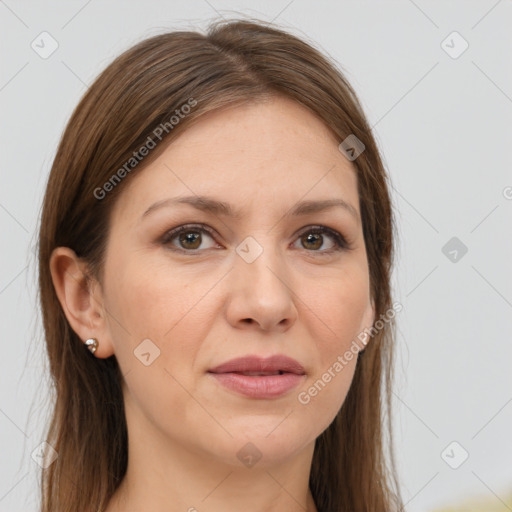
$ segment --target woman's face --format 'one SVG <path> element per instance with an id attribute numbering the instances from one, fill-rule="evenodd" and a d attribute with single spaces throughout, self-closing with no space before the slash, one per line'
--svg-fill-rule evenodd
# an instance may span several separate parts
<path id="1" fill-rule="evenodd" d="M 99 358 L 115 354 L 124 376 L 125 407 L 130 434 L 149 440 L 158 438 L 170 447 L 231 464 L 275 464 L 308 449 L 333 420 L 345 400 L 358 358 L 343 358 L 358 334 L 374 322 L 369 292 L 369 276 L 360 215 L 355 167 L 338 150 L 339 143 L 316 117 L 290 99 L 275 99 L 209 114 L 181 134 L 153 163 L 129 179 L 113 210 L 101 294 L 107 320 L 103 332 L 95 332 L 100 342 Z M 252 355 L 262 359 L 279 354 L 294 359 L 301 367 L 293 369 L 276 359 L 276 367 L 233 367 L 215 375 L 210 370 L 233 359 Z M 317 211 L 309 207 L 294 211 L 305 201 L 344 200 L 354 211 L 338 206 Z M 278 376 L 235 374 L 246 369 L 281 369 L 288 371 Z M 337 245 L 336 232 L 345 239 L 349 248 Z M 191 224 L 179 234 L 168 234 L 172 229 Z M 192 201 L 172 202 L 185 196 Z"/>

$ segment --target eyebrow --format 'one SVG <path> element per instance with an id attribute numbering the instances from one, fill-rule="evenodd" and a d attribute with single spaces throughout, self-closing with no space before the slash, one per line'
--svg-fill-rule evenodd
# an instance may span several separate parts
<path id="1" fill-rule="evenodd" d="M 211 197 L 194 195 L 164 199 L 152 204 L 143 214 L 141 220 L 146 217 L 151 213 L 163 207 L 168 207 L 180 204 L 187 204 L 201 211 L 211 213 L 215 215 L 230 217 L 236 219 L 242 218 L 244 212 L 240 209 L 236 209 L 227 203 L 215 199 Z M 283 216 L 287 218 L 300 216 L 317 213 L 335 208 L 341 208 L 348 212 L 359 222 L 359 216 L 357 210 L 350 204 L 340 198 L 335 199 L 315 200 L 309 200 L 298 203 L 288 212 Z"/>

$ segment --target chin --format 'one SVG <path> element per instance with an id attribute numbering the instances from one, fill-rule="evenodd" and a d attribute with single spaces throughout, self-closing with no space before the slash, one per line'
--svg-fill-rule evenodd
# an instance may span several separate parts
<path id="1" fill-rule="evenodd" d="M 250 415 L 240 417 L 229 423 L 226 428 L 233 436 L 224 435 L 216 442 L 212 440 L 206 447 L 210 452 L 215 445 L 216 456 L 226 464 L 239 467 L 266 469 L 285 462 L 289 459 L 308 447 L 316 438 L 317 434 L 313 426 L 300 424 L 292 420 L 293 412 L 287 419 L 285 415 L 270 415 L 266 417 Z"/>

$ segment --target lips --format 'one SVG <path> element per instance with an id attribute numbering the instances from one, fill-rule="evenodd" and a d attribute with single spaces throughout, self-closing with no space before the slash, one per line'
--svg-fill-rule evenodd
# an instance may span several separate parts
<path id="1" fill-rule="evenodd" d="M 239 395 L 254 399 L 272 399 L 285 395 L 305 380 L 305 371 L 301 364 L 285 355 L 276 355 L 268 358 L 261 358 L 257 356 L 247 356 L 231 360 L 207 371 L 213 378 L 226 389 Z"/>
<path id="2" fill-rule="evenodd" d="M 305 371 L 302 365 L 297 361 L 285 355 L 275 355 L 267 358 L 263 358 L 256 356 L 246 356 L 234 359 L 215 367 L 209 370 L 210 373 L 236 373 L 251 376 L 277 375 L 286 373 L 290 373 L 300 375 L 304 375 Z"/>

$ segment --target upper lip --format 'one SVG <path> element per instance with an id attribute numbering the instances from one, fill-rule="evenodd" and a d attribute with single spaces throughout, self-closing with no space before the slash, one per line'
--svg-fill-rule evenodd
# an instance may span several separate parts
<path id="1" fill-rule="evenodd" d="M 301 375 L 305 374 L 303 366 L 297 361 L 287 356 L 278 354 L 265 358 L 253 355 L 249 355 L 233 359 L 219 365 L 209 370 L 210 373 L 252 372 L 272 372 L 279 371 Z"/>

